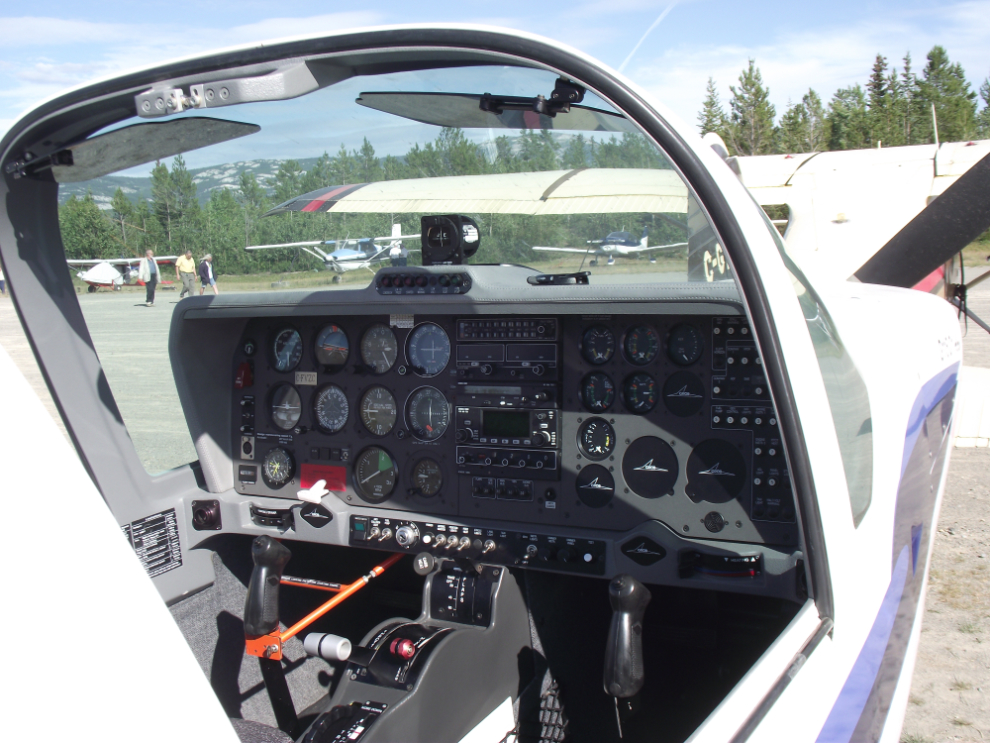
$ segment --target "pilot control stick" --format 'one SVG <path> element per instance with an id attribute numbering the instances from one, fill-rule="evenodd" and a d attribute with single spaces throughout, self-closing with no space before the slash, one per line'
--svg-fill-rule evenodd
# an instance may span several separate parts
<path id="1" fill-rule="evenodd" d="M 291 557 L 291 552 L 280 543 L 268 536 L 259 536 L 252 543 L 251 551 L 254 567 L 248 588 L 244 614 L 244 624 L 245 634 L 254 637 L 265 635 L 277 630 L 279 626 L 279 587 L 284 569 Z"/>
<path id="2" fill-rule="evenodd" d="M 632 711 L 631 699 L 637 695 L 644 683 L 644 668 L 642 644 L 643 619 L 645 610 L 651 599 L 651 594 L 645 586 L 631 576 L 623 574 L 615 577 L 609 584 L 609 597 L 613 612 L 606 646 L 604 672 L 604 690 L 615 699 L 617 722 L 619 726 L 619 735 L 622 736 L 621 719 Z"/>

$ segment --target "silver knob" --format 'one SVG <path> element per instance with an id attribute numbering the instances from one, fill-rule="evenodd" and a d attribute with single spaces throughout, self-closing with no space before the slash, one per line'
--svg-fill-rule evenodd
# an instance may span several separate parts
<path id="1" fill-rule="evenodd" d="M 408 548 L 414 546 L 419 540 L 419 535 L 418 528 L 414 525 L 403 525 L 396 530 L 395 537 L 396 543 L 400 546 Z"/>

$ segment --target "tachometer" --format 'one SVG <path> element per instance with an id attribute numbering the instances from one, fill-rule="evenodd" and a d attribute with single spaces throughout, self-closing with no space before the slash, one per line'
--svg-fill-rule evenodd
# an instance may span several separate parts
<path id="1" fill-rule="evenodd" d="M 314 401 L 314 411 L 317 423 L 320 429 L 329 433 L 336 433 L 343 429 L 347 421 L 349 413 L 349 405 L 346 395 L 342 389 L 335 385 L 328 385 L 318 392 Z"/>
<path id="2" fill-rule="evenodd" d="M 278 428 L 284 431 L 289 431 L 295 428 L 300 420 L 302 409 L 299 393 L 291 384 L 281 384 L 272 392 L 270 413 L 273 424 Z"/>
<path id="3" fill-rule="evenodd" d="M 359 407 L 360 418 L 368 431 L 377 436 L 384 436 L 391 432 L 397 420 L 397 407 L 395 399 L 391 392 L 383 387 L 377 386 L 371 388 L 362 396 Z"/>
<path id="4" fill-rule="evenodd" d="M 586 376 L 582 382 L 581 393 L 585 407 L 592 412 L 599 413 L 603 412 L 611 406 L 615 397 L 615 387 L 609 376 L 603 373 L 591 373 Z"/>
<path id="5" fill-rule="evenodd" d="M 335 324 L 331 324 L 322 328 L 317 335 L 315 345 L 315 353 L 318 363 L 329 367 L 342 366 L 347 362 L 349 355 L 349 341 L 343 330 Z"/>
<path id="6" fill-rule="evenodd" d="M 418 375 L 424 377 L 432 377 L 438 375 L 446 366 L 450 358 L 451 348 L 450 341 L 445 331 L 439 326 L 433 323 L 424 323 L 417 326 L 409 335 L 407 343 L 407 357 L 413 371 Z"/>
<path id="7" fill-rule="evenodd" d="M 660 344 L 660 336 L 654 328 L 646 326 L 637 326 L 629 329 L 625 336 L 624 347 L 626 357 L 630 363 L 637 365 L 645 365 L 653 361 L 658 355 Z"/>
<path id="8" fill-rule="evenodd" d="M 616 442 L 616 435 L 613 427 L 605 420 L 601 418 L 590 418 L 579 428 L 578 442 L 585 455 L 594 460 L 600 460 L 609 456 L 614 450 Z"/>
<path id="9" fill-rule="evenodd" d="M 354 486 L 357 493 L 363 500 L 375 504 L 385 501 L 393 492 L 396 482 L 396 470 L 394 462 L 389 454 L 383 449 L 379 447 L 369 447 L 360 454 L 355 462 L 354 469 Z"/>
<path id="10" fill-rule="evenodd" d="M 441 391 L 435 388 L 426 386 L 420 388 L 413 392 L 407 403 L 406 410 L 407 423 L 416 438 L 426 441 L 432 441 L 441 437 L 449 425 L 450 414 L 448 402 Z"/>
<path id="11" fill-rule="evenodd" d="M 267 453 L 263 461 L 262 472 L 263 478 L 268 486 L 273 489 L 280 489 L 294 477 L 295 465 L 293 458 L 289 451 L 281 447 L 275 447 Z"/>
<path id="12" fill-rule="evenodd" d="M 273 355 L 273 365 L 276 371 L 284 373 L 290 371 L 296 367 L 301 359 L 303 348 L 302 339 L 299 332 L 293 328 L 284 328 L 277 333 L 274 339 L 272 347 Z"/>
<path id="13" fill-rule="evenodd" d="M 363 362 L 374 370 L 375 374 L 383 374 L 390 370 L 397 359 L 398 343 L 392 330 L 384 324 L 375 324 L 368 329 L 362 337 L 360 349 Z"/>
<path id="14" fill-rule="evenodd" d="M 667 356 L 675 363 L 682 366 L 687 366 L 696 362 L 702 354 L 704 346 L 702 335 L 693 325 L 681 324 L 674 327 L 669 333 L 667 345 Z"/>
<path id="15" fill-rule="evenodd" d="M 424 458 L 417 463 L 413 469 L 410 487 L 424 497 L 432 497 L 440 491 L 443 483 L 442 472 L 439 464 L 432 459 Z"/>
<path id="16" fill-rule="evenodd" d="M 598 365 L 603 364 L 610 360 L 614 354 L 615 348 L 615 337 L 610 329 L 600 326 L 594 326 L 586 330 L 582 336 L 581 353 L 585 360 L 592 364 Z"/>

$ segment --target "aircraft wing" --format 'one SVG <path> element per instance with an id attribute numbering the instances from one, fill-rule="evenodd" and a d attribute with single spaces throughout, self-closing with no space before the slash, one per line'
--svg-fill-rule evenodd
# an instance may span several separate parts
<path id="1" fill-rule="evenodd" d="M 404 235 L 391 236 L 383 237 L 378 237 L 372 238 L 372 241 L 376 242 L 398 240 L 405 240 L 420 239 L 422 234 L 416 233 L 418 234 Z"/>
<path id="2" fill-rule="evenodd" d="M 652 246 L 641 246 L 625 247 L 623 252 L 627 253 L 640 252 L 646 252 L 658 250 L 662 250 L 686 248 L 689 244 L 685 242 Z"/>
<path id="3" fill-rule="evenodd" d="M 534 246 L 530 249 L 537 251 L 564 252 L 569 253 L 592 254 L 599 250 L 598 248 L 588 248 L 584 249 L 580 248 L 552 247 L 538 246 Z"/>
<path id="4" fill-rule="evenodd" d="M 66 263 L 71 266 L 93 266 L 105 263 L 114 266 L 124 266 L 133 264 L 139 261 L 139 258 L 128 259 L 124 258 L 120 259 L 67 259 Z"/>
<path id="5" fill-rule="evenodd" d="M 328 245 L 336 245 L 338 241 L 334 240 L 329 241 L 308 241 L 288 243 L 278 244 L 272 244 L 252 246 L 247 246 L 245 250 L 275 249 L 278 248 L 285 248 L 311 246 Z"/>

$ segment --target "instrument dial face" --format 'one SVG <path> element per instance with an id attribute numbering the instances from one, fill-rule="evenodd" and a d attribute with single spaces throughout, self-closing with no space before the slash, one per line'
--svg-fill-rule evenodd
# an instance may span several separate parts
<path id="1" fill-rule="evenodd" d="M 295 368 L 301 360 L 303 348 L 302 338 L 299 332 L 293 328 L 284 328 L 276 334 L 272 346 L 275 370 L 279 372 L 288 372 Z"/>
<path id="2" fill-rule="evenodd" d="M 278 428 L 284 431 L 290 431 L 296 427 L 300 419 L 302 410 L 301 401 L 298 391 L 290 384 L 281 384 L 272 392 L 270 413 L 273 424 Z"/>
<path id="3" fill-rule="evenodd" d="M 637 326 L 630 329 L 625 336 L 624 348 L 627 360 L 634 365 L 645 365 L 655 360 L 659 352 L 660 344 L 660 336 L 654 328 L 646 326 Z"/>
<path id="4" fill-rule="evenodd" d="M 354 469 L 354 484 L 356 492 L 365 501 L 376 504 L 385 501 L 393 492 L 396 482 L 396 470 L 394 462 L 389 454 L 383 449 L 379 447 L 369 447 L 360 454 L 355 462 Z"/>
<path id="5" fill-rule="evenodd" d="M 291 454 L 285 448 L 277 447 L 268 452 L 263 460 L 262 473 L 266 484 L 273 489 L 279 489 L 291 480 L 294 475 L 295 464 Z"/>
<path id="6" fill-rule="evenodd" d="M 582 356 L 587 362 L 597 365 L 603 364 L 611 359 L 615 351 L 615 337 L 610 329 L 600 326 L 595 326 L 586 330 L 582 336 L 581 349 Z"/>
<path id="7" fill-rule="evenodd" d="M 672 329 L 668 338 L 667 349 L 667 354 L 671 361 L 682 366 L 687 366 L 696 362 L 700 357 L 704 348 L 702 335 L 694 326 L 686 324 L 679 324 Z"/>
<path id="8" fill-rule="evenodd" d="M 582 383 L 581 393 L 585 407 L 592 412 L 599 413 L 603 412 L 611 406 L 615 397 L 615 387 L 609 376 L 603 373 L 591 373 L 586 376 Z"/>
<path id="9" fill-rule="evenodd" d="M 418 326 L 410 333 L 407 343 L 407 357 L 412 370 L 418 375 L 424 377 L 432 377 L 438 375 L 447 366 L 451 352 L 451 344 L 446 332 L 438 325 L 431 323 L 423 323 Z"/>
<path id="10" fill-rule="evenodd" d="M 349 413 L 349 405 L 346 395 L 342 389 L 335 385 L 329 385 L 320 390 L 317 394 L 314 403 L 314 412 L 318 426 L 324 431 L 330 433 L 336 433 L 343 429 L 347 421 Z"/>
<path id="11" fill-rule="evenodd" d="M 616 436 L 613 426 L 601 418 L 590 418 L 579 428 L 579 445 L 587 457 L 594 460 L 600 460 L 606 458 L 615 450 Z"/>
<path id="12" fill-rule="evenodd" d="M 420 388 L 413 392 L 407 403 L 406 410 L 407 422 L 415 437 L 424 441 L 432 441 L 441 437 L 449 425 L 450 413 L 448 402 L 440 390 L 429 386 Z"/>
<path id="13" fill-rule="evenodd" d="M 386 388 L 378 386 L 370 389 L 362 396 L 359 408 L 360 418 L 368 431 L 377 436 L 384 436 L 391 432 L 397 420 L 397 406 L 394 396 Z"/>
<path id="14" fill-rule="evenodd" d="M 321 329 L 316 338 L 315 347 L 315 353 L 318 363 L 327 366 L 342 366 L 347 362 L 349 355 L 349 341 L 343 330 L 335 324 L 330 324 Z"/>
<path id="15" fill-rule="evenodd" d="M 370 327 L 363 335 L 360 348 L 362 361 L 373 369 L 375 374 L 384 374 L 391 369 L 397 359 L 398 345 L 395 335 L 390 328 L 382 324 L 377 324 Z"/>
<path id="16" fill-rule="evenodd" d="M 411 487 L 421 495 L 425 497 L 432 497 L 440 491 L 443 483 L 442 472 L 438 463 L 432 459 L 427 458 L 419 461 L 413 469 Z"/>
<path id="17" fill-rule="evenodd" d="M 635 414 L 642 415 L 651 411 L 657 403 L 657 384 L 653 377 L 645 373 L 636 373 L 625 380 L 623 391 L 624 402 L 627 408 Z"/>

